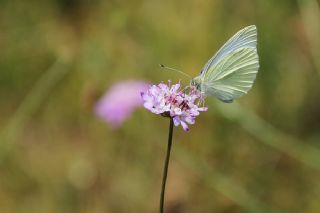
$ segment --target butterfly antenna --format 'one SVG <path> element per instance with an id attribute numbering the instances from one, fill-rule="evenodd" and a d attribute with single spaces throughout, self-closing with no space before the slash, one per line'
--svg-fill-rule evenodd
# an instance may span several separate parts
<path id="1" fill-rule="evenodd" d="M 180 70 L 166 66 L 162 64 L 159 64 L 160 67 L 166 69 L 170 70 L 175 71 L 191 79 L 192 77 L 189 75 Z"/>

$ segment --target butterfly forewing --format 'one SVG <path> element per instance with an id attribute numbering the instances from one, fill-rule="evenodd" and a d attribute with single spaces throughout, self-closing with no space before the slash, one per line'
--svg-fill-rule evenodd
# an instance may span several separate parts
<path id="1" fill-rule="evenodd" d="M 256 26 L 252 25 L 246 27 L 239 31 L 225 43 L 211 59 L 206 63 L 201 72 L 201 74 L 204 74 L 210 67 L 211 66 L 216 63 L 227 55 L 238 49 L 246 47 L 251 48 L 256 48 L 257 42 L 257 33 Z"/>

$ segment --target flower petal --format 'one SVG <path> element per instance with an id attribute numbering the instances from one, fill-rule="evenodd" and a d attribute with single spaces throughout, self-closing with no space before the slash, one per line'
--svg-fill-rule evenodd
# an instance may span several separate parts
<path id="1" fill-rule="evenodd" d="M 180 122 L 182 127 L 184 130 L 185 131 L 189 131 L 188 125 L 184 122 L 182 121 Z"/>

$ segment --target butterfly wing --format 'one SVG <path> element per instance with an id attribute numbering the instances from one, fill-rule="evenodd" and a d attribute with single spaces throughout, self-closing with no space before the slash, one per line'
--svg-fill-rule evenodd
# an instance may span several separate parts
<path id="1" fill-rule="evenodd" d="M 202 75 L 206 73 L 211 66 L 219 61 L 227 55 L 241 48 L 256 48 L 257 44 L 257 30 L 255 25 L 251 25 L 246 27 L 239 31 L 226 42 L 210 60 L 206 63 L 201 72 Z"/>
<path id="2" fill-rule="evenodd" d="M 255 79 L 259 68 L 259 62 L 256 48 L 257 40 L 257 32 L 255 26 L 248 26 L 237 33 L 210 59 L 204 67 L 201 73 L 201 91 L 208 96 L 214 96 L 224 102 L 231 102 L 245 94 L 250 90 Z"/>
<path id="3" fill-rule="evenodd" d="M 205 74 L 202 79 L 201 88 L 205 95 L 214 96 L 224 102 L 231 102 L 245 94 L 250 90 L 255 79 L 258 71 L 259 65 L 258 57 L 256 49 L 252 48 L 241 48 L 226 56 L 217 63 L 213 64 Z"/>

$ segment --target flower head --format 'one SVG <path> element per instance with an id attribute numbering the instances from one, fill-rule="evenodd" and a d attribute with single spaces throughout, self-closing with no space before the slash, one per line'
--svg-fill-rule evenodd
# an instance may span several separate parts
<path id="1" fill-rule="evenodd" d="M 171 85 L 169 80 L 169 84 L 159 83 L 161 84 L 150 86 L 147 92 L 142 92 L 141 95 L 144 102 L 144 107 L 150 111 L 156 114 L 160 114 L 164 116 L 170 117 L 173 119 L 175 126 L 181 125 L 185 131 L 189 131 L 188 124 L 195 124 L 195 118 L 200 114 L 199 111 L 206 111 L 208 107 L 199 107 L 200 100 L 202 100 L 202 96 L 200 92 L 193 87 L 187 87 L 180 91 L 181 83 Z M 189 91 L 187 93 L 183 91 Z"/>
<path id="2" fill-rule="evenodd" d="M 119 127 L 131 114 L 136 107 L 142 106 L 143 102 L 139 96 L 141 91 L 146 91 L 148 87 L 148 83 L 141 81 L 129 80 L 127 81 L 123 81 L 112 86 L 106 93 L 99 101 L 96 105 L 95 110 L 96 114 L 104 120 L 114 128 Z"/>

